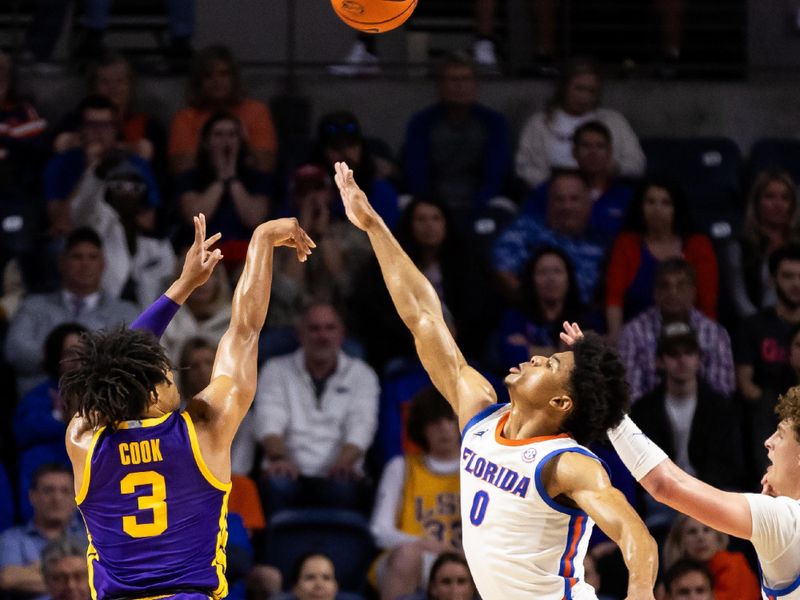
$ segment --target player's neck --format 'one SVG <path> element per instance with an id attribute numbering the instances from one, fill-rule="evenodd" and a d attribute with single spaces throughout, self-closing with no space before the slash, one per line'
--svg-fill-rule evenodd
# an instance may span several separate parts
<path id="1" fill-rule="evenodd" d="M 517 405 L 512 404 L 511 412 L 502 432 L 503 437 L 510 440 L 520 440 L 555 435 L 560 431 L 560 423 L 556 422 L 552 417 L 542 410 L 535 410 L 526 411 Z"/>

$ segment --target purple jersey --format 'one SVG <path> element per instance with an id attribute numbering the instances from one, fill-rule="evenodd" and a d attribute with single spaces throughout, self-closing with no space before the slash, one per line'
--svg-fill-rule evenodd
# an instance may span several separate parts
<path id="1" fill-rule="evenodd" d="M 230 484 L 221 483 L 210 473 L 201 456 L 193 422 L 187 413 L 172 412 L 162 417 L 121 423 L 116 431 L 104 427 L 94 435 L 87 458 L 82 487 L 76 499 L 89 533 L 89 580 L 93 599 L 100 600 L 116 597 L 141 597 L 193 591 L 216 598 L 227 596 L 225 544 L 227 536 L 226 521 Z"/>

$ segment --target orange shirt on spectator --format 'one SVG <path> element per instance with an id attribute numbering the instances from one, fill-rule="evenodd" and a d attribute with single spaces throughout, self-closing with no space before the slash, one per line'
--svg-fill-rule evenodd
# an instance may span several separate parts
<path id="1" fill-rule="evenodd" d="M 708 567 L 714 578 L 714 592 L 715 600 L 759 600 L 761 596 L 761 589 L 757 578 L 747 562 L 745 556 L 739 552 L 731 552 L 722 550 L 716 553 L 708 562 Z"/>
<path id="2" fill-rule="evenodd" d="M 275 154 L 277 150 L 277 138 L 270 111 L 266 104 L 250 99 L 245 99 L 237 106 L 228 111 L 240 120 L 250 150 L 254 152 L 268 152 Z M 175 116 L 171 125 L 168 150 L 168 154 L 171 159 L 178 155 L 188 155 L 195 156 L 200 142 L 200 134 L 204 124 L 214 111 L 192 107 L 187 107 L 180 110 Z"/>

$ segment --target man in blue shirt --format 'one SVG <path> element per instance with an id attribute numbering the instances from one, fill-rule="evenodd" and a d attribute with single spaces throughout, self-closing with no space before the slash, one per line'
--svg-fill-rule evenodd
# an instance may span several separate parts
<path id="1" fill-rule="evenodd" d="M 523 214 L 498 236 L 492 251 L 492 260 L 504 292 L 511 299 L 517 298 L 520 288 L 519 275 L 535 250 L 542 245 L 552 245 L 564 251 L 572 260 L 582 300 L 589 304 L 594 298 L 600 281 L 607 250 L 611 240 L 591 226 L 590 220 L 593 205 L 587 181 L 578 171 L 557 171 L 550 180 L 545 218 Z"/>
<path id="2" fill-rule="evenodd" d="M 44 176 L 44 192 L 52 236 L 57 237 L 71 231 L 70 202 L 77 195 L 90 195 L 98 202 L 103 201 L 105 180 L 110 173 L 130 172 L 138 174 L 147 185 L 149 209 L 141 218 L 140 223 L 144 229 L 153 229 L 154 210 L 160 203 L 156 179 L 147 161 L 122 149 L 119 143 L 119 124 L 116 109 L 109 99 L 101 96 L 89 96 L 83 100 L 79 107 L 82 123 L 80 132 L 82 145 L 53 157 L 47 165 Z"/>
<path id="3" fill-rule="evenodd" d="M 589 121 L 576 129 L 573 138 L 573 151 L 580 173 L 587 178 L 590 188 L 590 193 L 593 203 L 590 223 L 592 227 L 612 239 L 621 230 L 633 192 L 631 187 L 616 177 L 613 155 L 613 143 L 610 130 L 604 123 L 597 121 Z M 542 218 L 545 216 L 550 183 L 547 181 L 532 189 L 523 202 L 520 213 Z"/>
<path id="4" fill-rule="evenodd" d="M 0 592 L 22 598 L 31 598 L 43 595 L 46 591 L 40 565 L 40 558 L 42 551 L 49 541 L 65 535 L 72 535 L 86 539 L 86 533 L 75 507 L 73 479 L 70 467 L 52 464 L 41 467 L 34 477 L 29 497 L 34 510 L 34 517 L 26 524 L 14 527 L 3 532 L 0 537 Z"/>

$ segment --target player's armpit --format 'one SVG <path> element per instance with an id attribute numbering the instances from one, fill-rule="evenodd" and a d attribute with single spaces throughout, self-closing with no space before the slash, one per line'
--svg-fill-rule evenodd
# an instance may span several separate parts
<path id="1" fill-rule="evenodd" d="M 664 460 L 641 479 L 640 483 L 656 500 L 717 530 L 744 539 L 750 539 L 752 532 L 752 517 L 749 503 L 743 494 L 723 491 L 709 485 L 686 473 L 670 460 Z"/>
<path id="2" fill-rule="evenodd" d="M 638 515 L 620 491 L 613 487 L 604 468 L 596 459 L 573 452 L 567 452 L 553 459 L 546 485 L 552 497 L 562 496 L 567 498 L 590 517 L 620 548 L 629 572 L 629 597 L 652 598 L 658 567 L 658 550 L 657 545 Z"/>

